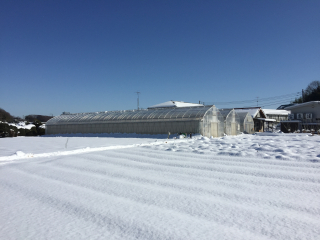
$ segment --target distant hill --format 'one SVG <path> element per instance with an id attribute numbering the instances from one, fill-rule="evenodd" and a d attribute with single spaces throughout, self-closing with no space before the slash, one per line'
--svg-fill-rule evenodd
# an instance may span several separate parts
<path id="1" fill-rule="evenodd" d="M 29 121 L 30 122 L 34 122 L 36 119 L 40 121 L 41 122 L 46 122 L 52 118 L 53 118 L 53 116 L 39 115 L 27 115 L 26 117 L 25 115 L 25 120 Z"/>
<path id="2" fill-rule="evenodd" d="M 9 113 L 3 109 L 1 107 L 0 109 L 0 121 L 7 122 L 12 122 L 14 117 Z"/>

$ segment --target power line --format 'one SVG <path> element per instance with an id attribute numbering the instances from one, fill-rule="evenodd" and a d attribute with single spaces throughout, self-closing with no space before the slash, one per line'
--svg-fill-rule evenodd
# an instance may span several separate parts
<path id="1" fill-rule="evenodd" d="M 260 101 L 269 100 L 282 98 L 289 97 L 298 96 L 296 95 L 301 94 L 300 92 L 296 92 L 294 93 L 283 95 L 272 97 L 264 98 L 260 98 L 259 102 Z M 233 101 L 227 102 L 214 102 L 217 104 L 227 104 L 240 103 L 251 102 L 255 102 L 258 100 L 254 99 L 250 99 L 250 100 Z"/>
<path id="2" fill-rule="evenodd" d="M 272 97 L 264 98 L 260 98 L 259 101 L 263 101 L 276 99 L 292 97 L 297 96 L 302 94 L 300 92 L 296 92 L 294 93 L 288 94 Z M 256 99 L 251 99 L 249 100 L 234 101 L 226 102 L 214 102 L 217 104 L 227 104 L 240 103 L 251 102 L 255 102 L 258 100 Z M 205 101 L 208 102 L 210 101 Z"/>
<path id="3" fill-rule="evenodd" d="M 237 101 L 223 102 L 215 102 L 207 101 L 202 103 L 206 103 L 207 105 L 211 105 L 211 104 L 223 106 L 228 105 L 249 105 L 254 106 L 256 102 L 256 104 L 262 106 L 268 106 L 278 104 L 283 104 L 283 103 L 292 101 L 301 96 L 301 92 L 297 92 L 293 93 L 282 95 L 272 97 L 262 98 L 257 97 L 256 99 L 248 100 Z"/>

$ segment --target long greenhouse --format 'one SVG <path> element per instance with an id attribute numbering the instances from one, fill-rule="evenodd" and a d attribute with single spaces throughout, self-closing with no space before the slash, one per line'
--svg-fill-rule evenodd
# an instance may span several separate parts
<path id="1" fill-rule="evenodd" d="M 209 137 L 218 137 L 223 136 L 224 130 L 224 120 L 218 109 L 213 105 L 209 106 L 183 107 L 155 108 L 144 110 L 109 111 L 104 112 L 82 113 L 76 114 L 64 113 L 49 120 L 46 125 L 46 134 L 60 134 L 83 133 L 126 133 L 149 134 L 165 134 L 190 133 L 194 134 L 199 133 L 204 136 Z"/>

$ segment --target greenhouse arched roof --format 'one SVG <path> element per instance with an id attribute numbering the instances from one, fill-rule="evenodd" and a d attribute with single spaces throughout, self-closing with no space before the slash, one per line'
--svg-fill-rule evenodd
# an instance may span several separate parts
<path id="1" fill-rule="evenodd" d="M 195 107 L 173 108 L 161 108 L 142 110 L 132 110 L 116 111 L 96 112 L 86 113 L 68 114 L 70 113 L 60 115 L 53 118 L 48 121 L 47 125 L 65 124 L 86 123 L 113 122 L 123 122 L 136 121 L 141 122 L 146 121 L 169 120 L 198 120 L 203 118 L 207 111 L 211 108 L 216 107 L 213 105 L 209 106 Z"/>

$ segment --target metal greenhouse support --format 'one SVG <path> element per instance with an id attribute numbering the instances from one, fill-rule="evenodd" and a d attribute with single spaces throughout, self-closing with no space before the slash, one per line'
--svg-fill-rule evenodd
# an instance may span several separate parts
<path id="1" fill-rule="evenodd" d="M 218 110 L 214 105 L 210 106 L 190 107 L 159 108 L 144 110 L 112 111 L 108 112 L 81 113 L 77 114 L 64 113 L 49 120 L 46 125 L 46 134 L 88 133 L 126 133 L 149 134 L 168 134 L 169 131 L 171 134 L 180 133 L 199 133 L 207 137 L 218 137 L 223 135 L 223 119 Z"/>

